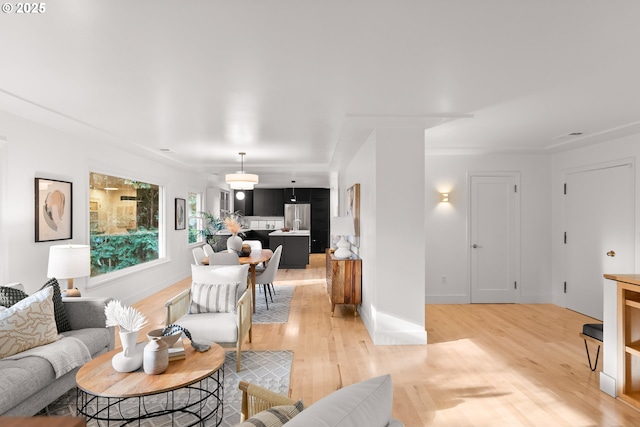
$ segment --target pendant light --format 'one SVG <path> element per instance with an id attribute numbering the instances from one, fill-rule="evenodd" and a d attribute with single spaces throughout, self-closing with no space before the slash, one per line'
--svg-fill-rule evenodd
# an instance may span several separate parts
<path id="1" fill-rule="evenodd" d="M 240 152 L 239 154 L 241 157 L 241 171 L 231 174 L 226 174 L 226 183 L 229 184 L 231 189 L 238 190 L 253 190 L 254 186 L 259 183 L 259 177 L 255 174 L 249 174 L 244 172 L 244 165 L 243 167 L 245 152 Z"/>
<path id="2" fill-rule="evenodd" d="M 291 202 L 296 202 L 297 200 L 295 194 L 295 180 L 292 180 L 292 195 L 290 199 Z"/>

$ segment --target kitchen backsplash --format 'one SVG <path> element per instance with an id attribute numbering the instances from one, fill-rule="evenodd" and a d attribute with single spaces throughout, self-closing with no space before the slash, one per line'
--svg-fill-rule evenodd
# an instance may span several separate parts
<path id="1" fill-rule="evenodd" d="M 254 230 L 275 230 L 284 227 L 284 217 L 262 217 L 248 216 L 243 218 L 246 226 Z"/>

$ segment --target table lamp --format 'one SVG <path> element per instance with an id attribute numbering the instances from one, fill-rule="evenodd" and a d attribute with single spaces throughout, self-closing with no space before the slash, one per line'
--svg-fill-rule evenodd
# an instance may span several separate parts
<path id="1" fill-rule="evenodd" d="M 90 247 L 86 245 L 70 245 L 56 245 L 50 247 L 47 278 L 67 279 L 68 284 L 68 288 L 61 292 L 63 297 L 80 297 L 80 291 L 73 287 L 73 278 L 89 276 L 91 272 L 90 267 Z"/>
<path id="2" fill-rule="evenodd" d="M 344 237 L 355 234 L 355 228 L 353 218 L 349 217 L 333 217 L 331 223 L 331 233 L 335 236 L 341 235 L 341 239 L 337 244 L 337 248 L 333 255 L 337 258 L 344 259 L 351 256 L 350 244 Z"/>

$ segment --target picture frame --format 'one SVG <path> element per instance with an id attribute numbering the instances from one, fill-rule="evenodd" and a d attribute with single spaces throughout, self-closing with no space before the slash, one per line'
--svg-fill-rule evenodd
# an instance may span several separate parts
<path id="1" fill-rule="evenodd" d="M 42 242 L 72 239 L 73 211 L 72 206 L 73 202 L 72 197 L 72 182 L 37 177 L 34 179 L 35 211 L 34 219 L 35 229 L 35 242 Z"/>
<path id="2" fill-rule="evenodd" d="M 175 198 L 175 230 L 184 230 L 186 227 L 186 199 L 180 198 Z"/>
<path id="3" fill-rule="evenodd" d="M 354 221 L 355 235 L 353 236 L 348 236 L 348 241 L 356 247 L 359 247 L 360 227 L 360 184 L 356 183 L 350 187 L 346 191 L 346 216 L 352 217 Z"/>

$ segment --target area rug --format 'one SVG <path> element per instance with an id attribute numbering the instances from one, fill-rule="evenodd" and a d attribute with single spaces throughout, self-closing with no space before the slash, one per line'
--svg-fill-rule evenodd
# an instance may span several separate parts
<path id="1" fill-rule="evenodd" d="M 256 384 L 280 394 L 287 395 L 288 393 L 293 353 L 289 351 L 243 351 L 242 356 L 242 372 L 236 372 L 236 351 L 227 351 L 224 366 L 224 390 L 222 426 L 230 427 L 240 422 L 241 393 L 237 386 L 241 380 Z M 63 416 L 76 415 L 76 390 L 75 388 L 48 406 L 48 415 L 55 416 Z M 171 425 L 171 420 L 169 416 L 165 416 L 143 421 L 139 425 L 147 427 L 157 427 Z M 92 427 L 106 424 L 99 424 L 95 421 L 88 421 L 87 426 Z M 175 420 L 174 426 L 181 426 L 179 418 Z"/>
<path id="2" fill-rule="evenodd" d="M 275 294 L 273 294 L 273 303 L 267 291 L 268 305 L 268 311 L 265 302 L 265 296 L 262 286 L 256 289 L 256 311 L 251 319 L 254 324 L 277 323 L 287 323 L 289 316 L 290 306 L 293 294 L 295 290 L 295 286 L 281 286 L 275 285 Z"/>

